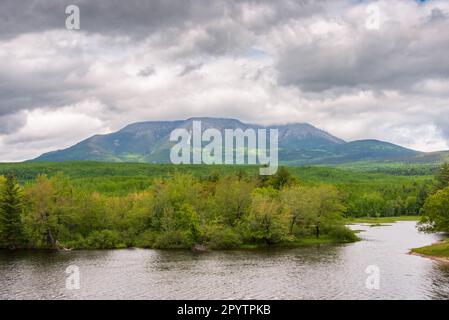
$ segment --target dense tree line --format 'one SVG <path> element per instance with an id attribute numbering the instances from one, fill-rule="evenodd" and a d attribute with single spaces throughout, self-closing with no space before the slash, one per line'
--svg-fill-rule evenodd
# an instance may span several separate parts
<path id="1" fill-rule="evenodd" d="M 377 217 L 390 216 L 413 215 L 419 215 L 421 209 L 431 189 L 431 185 L 421 184 L 390 186 L 387 188 L 376 188 L 374 184 L 372 191 L 360 191 L 350 188 L 345 192 L 348 196 L 347 202 L 348 206 L 347 216 L 360 217 Z"/>
<path id="2" fill-rule="evenodd" d="M 84 190 L 80 186 L 75 187 L 70 179 L 62 174 L 52 176 L 40 175 L 32 182 L 20 186 L 12 174 L 0 178 L 0 247 L 13 249 L 20 248 L 118 248 L 131 247 L 168 248 L 189 248 L 199 243 L 213 249 L 238 248 L 244 246 L 264 246 L 294 244 L 310 238 L 329 241 L 355 241 L 355 234 L 344 226 L 346 208 L 343 195 L 336 187 L 328 185 L 303 185 L 285 168 L 280 168 L 275 176 L 267 177 L 256 177 L 241 171 L 230 174 L 211 173 L 202 178 L 186 173 L 175 173 L 155 179 L 145 189 L 123 195 L 110 195 Z"/>

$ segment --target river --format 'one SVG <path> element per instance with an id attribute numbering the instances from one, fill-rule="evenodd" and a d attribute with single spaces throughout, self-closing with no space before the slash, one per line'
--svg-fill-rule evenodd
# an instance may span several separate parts
<path id="1" fill-rule="evenodd" d="M 410 248 L 431 244 L 438 240 L 438 235 L 423 234 L 416 231 L 415 222 L 398 222 L 388 226 L 372 227 L 365 225 L 355 225 L 351 228 L 365 230 L 359 234 L 363 241 L 342 245 L 324 245 L 296 248 L 246 251 L 242 250 L 200 253 L 185 251 L 170 251 L 135 249 L 92 251 L 48 252 L 31 251 L 27 252 L 0 252 L 0 299 L 449 299 L 449 265 L 424 258 L 407 254 Z M 77 266 L 79 270 L 79 289 L 66 289 L 67 266 Z M 367 289 L 367 277 L 378 276 L 378 287 L 371 284 Z M 375 273 L 367 274 L 367 268 Z"/>

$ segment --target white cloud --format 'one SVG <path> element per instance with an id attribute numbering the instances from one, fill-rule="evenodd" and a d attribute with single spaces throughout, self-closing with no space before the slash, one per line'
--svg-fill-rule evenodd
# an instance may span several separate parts
<path id="1" fill-rule="evenodd" d="M 60 148 L 68 147 L 83 139 L 95 134 L 108 133 L 111 131 L 103 121 L 95 117 L 104 110 L 104 106 L 95 101 L 84 101 L 78 104 L 64 107 L 56 110 L 50 109 L 38 109 L 26 112 L 26 125 L 16 132 L 12 134 L 4 136 L 0 136 L 0 156 L 3 161 L 16 161 L 30 158 L 34 154 L 51 151 Z"/>

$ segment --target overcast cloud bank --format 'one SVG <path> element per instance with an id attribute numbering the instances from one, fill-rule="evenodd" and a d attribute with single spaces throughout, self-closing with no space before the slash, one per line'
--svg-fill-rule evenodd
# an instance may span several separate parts
<path id="1" fill-rule="evenodd" d="M 194 116 L 230 117 L 263 124 L 294 122 L 309 122 L 346 140 L 373 138 L 384 140 L 422 151 L 449 149 L 449 1 L 291 1 L 161 1 L 105 1 L 21 1 L 5 0 L 0 5 L 0 161 L 14 161 L 32 158 L 44 152 L 66 147 L 93 134 L 111 132 L 135 121 L 184 119 Z M 81 27 L 80 31 L 65 29 L 65 7 L 70 4 L 78 5 L 81 13 Z M 379 30 L 366 29 L 367 6 L 374 3 L 380 8 Z"/>

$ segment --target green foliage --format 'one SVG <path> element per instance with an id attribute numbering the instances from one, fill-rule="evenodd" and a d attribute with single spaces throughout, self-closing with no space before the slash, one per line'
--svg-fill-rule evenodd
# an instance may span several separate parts
<path id="1" fill-rule="evenodd" d="M 153 246 L 154 248 L 163 249 L 187 249 L 192 247 L 195 243 L 190 232 L 185 230 L 170 230 L 159 234 L 157 237 Z"/>
<path id="2" fill-rule="evenodd" d="M 85 241 L 86 246 L 85 247 L 90 249 L 91 248 L 105 249 L 122 248 L 127 247 L 121 240 L 120 234 L 116 231 L 112 230 L 102 230 L 100 231 L 93 231 L 88 237 Z"/>
<path id="3" fill-rule="evenodd" d="M 72 189 L 68 181 L 62 174 L 49 179 L 46 175 L 39 175 L 35 184 L 28 186 L 25 190 L 26 209 L 25 216 L 25 230 L 28 237 L 35 246 L 43 248 L 57 248 L 59 236 L 65 233 L 70 233 L 67 229 L 70 225 L 72 221 Z"/>
<path id="4" fill-rule="evenodd" d="M 245 230 L 244 237 L 253 242 L 262 242 L 268 245 L 276 244 L 283 241 L 288 240 L 288 225 L 289 215 L 282 207 L 278 198 L 277 191 L 271 188 L 260 188 L 254 190 L 252 197 L 251 209 L 243 223 L 244 229 Z"/>
<path id="5" fill-rule="evenodd" d="M 319 237 L 316 241 L 352 241 L 351 232 L 343 227 L 346 216 L 394 216 L 418 213 L 432 189 L 432 180 L 426 176 L 407 176 L 367 173 L 320 167 L 281 167 L 275 176 L 259 177 L 257 166 L 185 166 L 119 163 L 115 164 L 88 162 L 68 163 L 38 163 L 0 164 L 0 172 L 14 169 L 23 185 L 23 209 L 19 216 L 19 223 L 28 246 L 32 248 L 113 248 L 128 247 L 169 248 L 189 248 L 196 244 L 202 244 L 214 249 L 227 249 L 248 246 L 301 243 L 308 239 Z M 0 186 L 5 184 L 5 179 L 0 178 Z"/>
<path id="6" fill-rule="evenodd" d="M 329 237 L 340 242 L 353 242 L 359 240 L 359 239 L 352 230 L 351 230 L 347 227 L 343 225 L 337 225 L 329 228 L 328 233 Z"/>
<path id="7" fill-rule="evenodd" d="M 285 208 L 290 212 L 290 233 L 298 235 L 304 235 L 309 236 L 313 234 L 318 238 L 323 231 L 322 229 L 328 227 L 339 226 L 344 223 L 343 215 L 346 209 L 343 203 L 341 196 L 335 187 L 327 185 L 313 187 L 294 187 L 281 191 L 281 198 Z"/>
<path id="8" fill-rule="evenodd" d="M 314 197 L 314 188 L 299 186 L 292 187 L 283 189 L 280 193 L 280 199 L 285 209 L 288 213 L 290 217 L 289 228 L 289 233 L 293 234 L 309 236 L 310 232 L 310 228 L 312 227 L 312 221 L 313 217 L 316 213 L 316 205 Z"/>
<path id="9" fill-rule="evenodd" d="M 437 186 L 438 189 L 442 189 L 448 187 L 449 185 L 449 163 L 444 163 L 440 168 L 436 176 L 436 180 Z"/>
<path id="10" fill-rule="evenodd" d="M 343 220 L 343 215 L 346 209 L 344 205 L 341 200 L 341 196 L 336 188 L 332 186 L 324 186 L 320 187 L 316 187 L 314 191 L 313 197 L 315 206 L 314 214 L 312 216 L 312 223 L 315 227 L 316 237 L 319 238 L 323 227 L 327 227 L 341 223 Z"/>
<path id="11" fill-rule="evenodd" d="M 254 183 L 243 180 L 234 175 L 231 175 L 220 179 L 217 183 L 215 189 L 215 193 L 213 199 L 213 209 L 215 219 L 229 226 L 235 226 L 248 211 L 251 203 L 251 193 L 254 188 Z"/>
<path id="12" fill-rule="evenodd" d="M 438 191 L 434 194 L 429 197 L 426 202 L 422 210 L 422 218 L 420 222 L 420 229 L 427 232 L 449 232 L 449 187 Z"/>
<path id="13" fill-rule="evenodd" d="M 279 190 L 285 187 L 292 185 L 295 181 L 295 180 L 291 173 L 285 166 L 280 166 L 282 167 L 279 167 L 276 173 L 269 178 L 266 182 L 266 183 L 262 182 L 262 186 L 266 185 L 271 186 L 276 189 Z"/>
<path id="14" fill-rule="evenodd" d="M 138 235 L 136 239 L 135 244 L 137 247 L 148 248 L 153 248 L 155 244 L 158 234 L 158 233 L 152 230 L 146 230 Z"/>
<path id="15" fill-rule="evenodd" d="M 177 173 L 169 179 L 156 182 L 152 189 L 155 195 L 153 207 L 153 216 L 151 224 L 152 228 L 160 229 L 166 232 L 177 231 L 181 231 L 182 237 L 187 236 L 193 242 L 197 240 L 200 235 L 200 213 L 202 205 L 201 197 L 203 192 L 199 181 L 189 174 L 181 174 Z"/>
<path id="16" fill-rule="evenodd" d="M 5 178 L 0 179 L 0 247 L 4 248 L 15 249 L 22 247 L 24 244 L 23 232 L 22 228 L 21 217 L 23 210 L 23 204 L 22 191 L 18 184 L 14 175 L 10 174 Z"/>
<path id="17" fill-rule="evenodd" d="M 384 197 L 378 192 L 372 192 L 370 193 L 365 193 L 355 201 L 352 204 L 351 210 L 356 213 L 357 216 L 378 217 L 382 216 L 386 211 L 390 215 L 395 215 L 394 212 L 395 201 L 390 199 L 387 203 Z"/>
<path id="18" fill-rule="evenodd" d="M 421 211 L 422 215 L 422 218 L 420 222 L 420 229 L 427 232 L 449 232 L 449 163 L 444 163 L 441 167 L 436 176 L 437 192 L 431 195 L 426 199 Z"/>
<path id="19" fill-rule="evenodd" d="M 208 226 L 205 232 L 205 242 L 208 247 L 212 249 L 229 249 L 238 248 L 242 243 L 241 237 L 238 232 L 234 229 L 230 227 L 223 226 L 217 225 L 211 225 L 213 226 Z"/>

